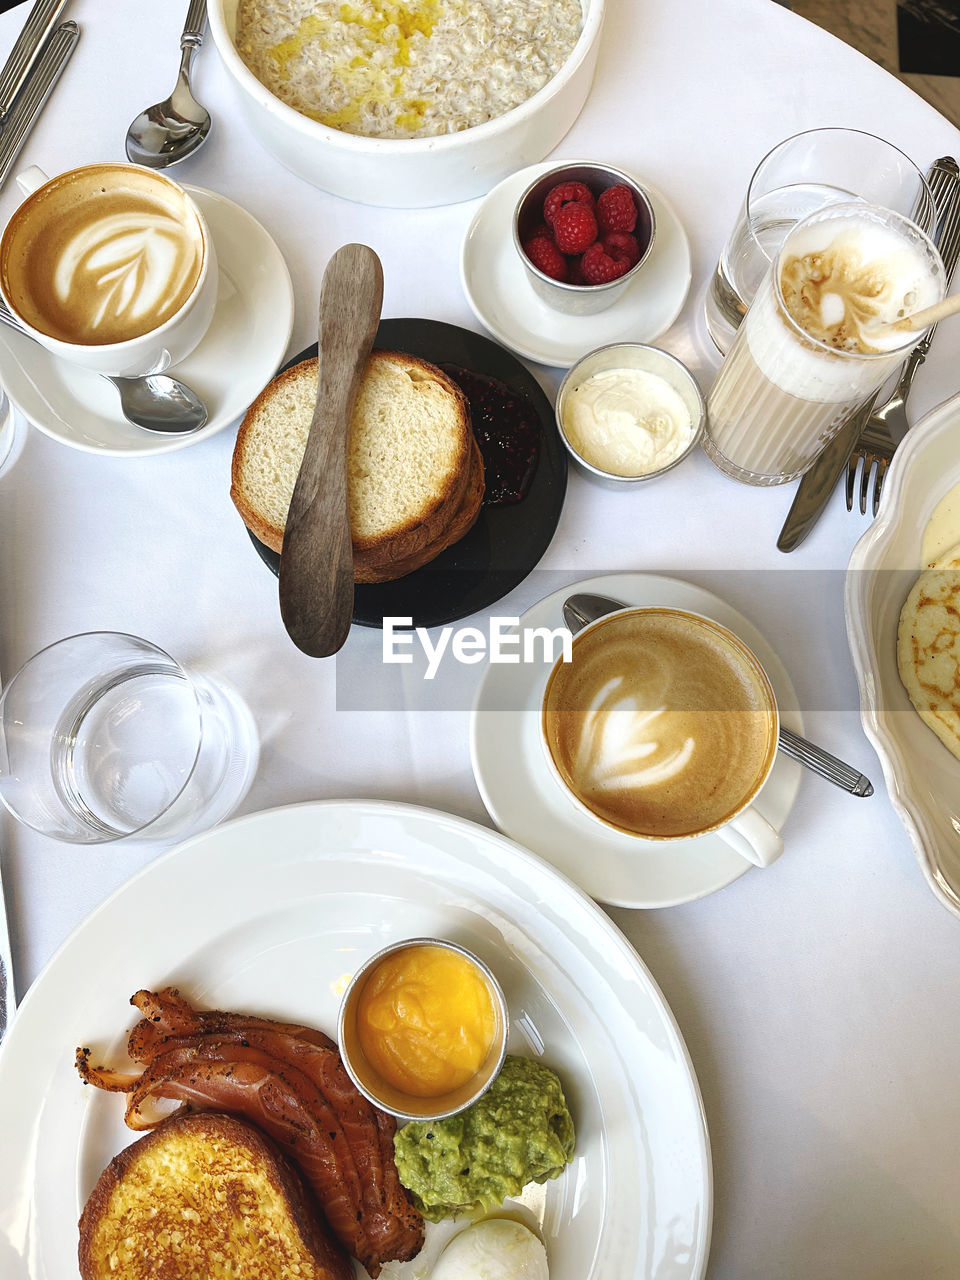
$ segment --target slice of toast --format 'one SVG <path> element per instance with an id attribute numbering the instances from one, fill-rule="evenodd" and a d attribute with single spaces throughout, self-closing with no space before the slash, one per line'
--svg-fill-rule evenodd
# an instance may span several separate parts
<path id="1" fill-rule="evenodd" d="M 419 551 L 400 558 L 391 558 L 390 549 L 377 555 L 365 551 L 354 555 L 354 576 L 357 583 L 371 583 L 391 581 L 411 573 L 433 560 L 444 550 L 462 538 L 473 526 L 480 514 L 484 492 L 484 476 L 482 456 L 478 446 L 474 443 L 472 460 L 466 489 L 459 507 L 444 530 L 438 536 Z"/>
<path id="2" fill-rule="evenodd" d="M 466 398 L 454 382 L 434 366 L 413 356 L 377 349 L 370 357 L 351 420 L 347 462 L 348 501 L 355 559 L 380 571 L 415 557 L 431 544 L 440 544 L 452 522 L 461 518 L 468 484 L 475 481 L 474 444 Z M 239 429 L 233 457 L 231 497 L 248 528 L 274 551 L 281 551 L 285 521 L 312 418 L 317 386 L 316 359 L 292 367 L 269 384 L 250 408 Z"/>
<path id="3" fill-rule="evenodd" d="M 79 1264 L 82 1280 L 158 1280 L 162 1277 L 201 1277 L 205 1280 L 233 1280 L 238 1276 L 267 1280 L 353 1280 L 354 1268 L 343 1249 L 328 1234 L 318 1210 L 298 1176 L 271 1141 L 254 1126 L 230 1116 L 209 1112 L 177 1114 L 120 1153 L 105 1169 L 86 1204 L 80 1220 Z"/>

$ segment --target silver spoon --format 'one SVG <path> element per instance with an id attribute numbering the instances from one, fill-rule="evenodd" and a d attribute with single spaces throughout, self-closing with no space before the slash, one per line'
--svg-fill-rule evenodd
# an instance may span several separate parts
<path id="1" fill-rule="evenodd" d="M 869 779 L 828 752 L 781 725 L 777 746 L 783 753 L 842 789 L 857 797 L 867 797 L 873 794 L 874 789 Z M 574 634 L 590 623 L 608 614 L 631 606 L 609 597 L 588 593 L 577 593 L 568 598 L 563 605 L 563 615 L 568 628 Z"/>
<path id="2" fill-rule="evenodd" d="M 116 386 L 120 396 L 121 411 L 125 419 L 133 425 L 150 432 L 164 434 L 179 434 L 197 431 L 206 423 L 208 416 L 207 408 L 193 389 L 168 375 L 156 373 L 137 377 L 101 375 Z M 5 306 L 0 303 L 0 321 L 17 332 L 36 341 Z"/>
<path id="3" fill-rule="evenodd" d="M 181 64 L 175 89 L 168 99 L 149 108 L 136 117 L 127 130 L 125 146 L 128 160 L 153 168 L 163 169 L 184 159 L 201 146 L 208 136 L 211 125 L 211 116 L 194 98 L 190 85 L 190 73 L 193 56 L 202 43 L 206 14 L 206 0 L 191 0 L 181 39 Z"/>

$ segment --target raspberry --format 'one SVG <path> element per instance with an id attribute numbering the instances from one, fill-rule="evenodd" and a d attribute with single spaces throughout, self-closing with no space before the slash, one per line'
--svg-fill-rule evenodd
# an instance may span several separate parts
<path id="1" fill-rule="evenodd" d="M 572 202 L 562 205 L 556 212 L 553 225 L 554 239 L 558 249 L 565 254 L 576 254 L 585 251 L 597 238 L 597 223 L 592 209 L 584 204 Z"/>
<path id="2" fill-rule="evenodd" d="M 582 286 L 588 284 L 583 274 L 582 267 L 582 258 L 578 256 L 568 259 L 568 283 Z"/>
<path id="3" fill-rule="evenodd" d="M 616 279 L 626 273 L 630 266 L 630 262 L 626 256 L 615 257 L 605 251 L 602 241 L 598 241 L 587 249 L 581 260 L 581 269 L 586 282 L 591 285 L 602 284 Z"/>
<path id="4" fill-rule="evenodd" d="M 538 238 L 543 238 L 553 242 L 553 233 L 551 229 L 545 222 L 541 222 L 533 227 L 526 235 L 524 239 L 524 243 L 530 240 Z"/>
<path id="5" fill-rule="evenodd" d="M 592 210 L 596 202 L 592 193 L 583 183 L 574 181 L 559 184 L 548 193 L 544 201 L 543 214 L 545 221 L 552 227 L 557 212 L 562 205 L 573 202 L 587 205 Z"/>
<path id="6" fill-rule="evenodd" d="M 552 278 L 563 281 L 567 280 L 567 265 L 566 260 L 553 242 L 545 237 L 540 236 L 531 238 L 524 242 L 523 249 L 530 262 L 541 271 Z"/>
<path id="7" fill-rule="evenodd" d="M 602 237 L 602 243 L 605 251 L 615 259 L 626 256 L 631 268 L 640 259 L 640 250 L 636 237 L 630 233 L 610 232 Z"/>
<path id="8" fill-rule="evenodd" d="M 633 194 L 626 185 L 620 184 L 609 188 L 602 192 L 597 202 L 597 220 L 601 232 L 633 232 L 637 219 L 637 210 Z"/>

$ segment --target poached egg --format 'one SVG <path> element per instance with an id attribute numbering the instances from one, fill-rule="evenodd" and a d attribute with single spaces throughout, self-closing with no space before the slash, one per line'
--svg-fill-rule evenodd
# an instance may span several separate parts
<path id="1" fill-rule="evenodd" d="M 491 1218 L 473 1224 L 452 1238 L 442 1252 L 429 1280 L 549 1280 L 546 1249 L 536 1235 L 520 1222 L 511 1219 Z"/>

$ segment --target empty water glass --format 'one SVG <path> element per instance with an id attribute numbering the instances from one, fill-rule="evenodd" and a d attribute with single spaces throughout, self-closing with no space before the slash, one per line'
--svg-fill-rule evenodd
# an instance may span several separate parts
<path id="1" fill-rule="evenodd" d="M 259 755 L 256 728 L 249 710 L 237 694 L 218 679 L 184 668 L 161 648 L 129 634 L 92 632 L 63 639 L 33 656 L 10 681 L 0 698 L 0 799 L 19 821 L 53 839 L 83 844 L 182 837 L 217 824 L 236 808 L 252 783 Z"/>

